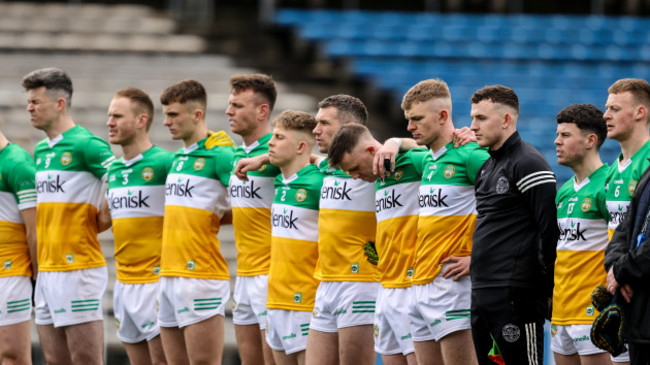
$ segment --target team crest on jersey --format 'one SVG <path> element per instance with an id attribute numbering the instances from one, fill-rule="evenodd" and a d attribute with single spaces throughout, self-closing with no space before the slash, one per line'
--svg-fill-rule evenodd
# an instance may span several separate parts
<path id="1" fill-rule="evenodd" d="M 141 176 L 144 181 L 151 181 L 154 176 L 154 170 L 150 167 L 147 167 L 143 168 Z"/>
<path id="2" fill-rule="evenodd" d="M 267 164 L 265 164 L 261 166 L 258 170 L 259 172 L 260 170 L 260 172 L 265 170 L 267 168 Z"/>
<path id="3" fill-rule="evenodd" d="M 443 171 L 443 176 L 448 179 L 449 179 L 455 175 L 455 167 L 452 165 L 448 165 L 447 167 L 446 165 L 444 172 Z"/>
<path id="4" fill-rule="evenodd" d="M 203 158 L 199 158 L 194 162 L 193 167 L 196 171 L 198 171 L 204 168 L 205 164 L 205 159 Z"/>
<path id="5" fill-rule="evenodd" d="M 628 193 L 631 195 L 633 195 L 637 185 L 637 181 L 635 180 L 630 181 L 630 182 L 628 186 Z"/>
<path id="6" fill-rule="evenodd" d="M 298 189 L 295 195 L 295 197 L 296 201 L 301 202 L 305 201 L 307 196 L 307 193 L 305 189 L 301 188 L 302 189 Z"/>
<path id="7" fill-rule="evenodd" d="M 60 160 L 62 165 L 65 166 L 69 165 L 71 163 L 72 159 L 72 157 L 70 153 L 68 152 L 64 152 L 62 155 Z"/>
<path id="8" fill-rule="evenodd" d="M 394 173 L 394 178 L 397 182 L 398 181 L 402 178 L 404 173 L 402 169 L 397 169 Z"/>
<path id="9" fill-rule="evenodd" d="M 585 198 L 582 202 L 581 206 L 581 210 L 584 212 L 585 212 L 589 211 L 592 205 L 592 202 L 590 198 Z"/>
<path id="10" fill-rule="evenodd" d="M 507 178 L 503 176 L 500 176 L 497 180 L 496 192 L 499 194 L 503 194 L 507 192 L 509 189 L 509 182 Z"/>

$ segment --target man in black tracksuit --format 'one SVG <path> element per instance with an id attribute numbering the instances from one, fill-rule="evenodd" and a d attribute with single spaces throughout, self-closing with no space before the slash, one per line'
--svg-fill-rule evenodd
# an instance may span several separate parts
<path id="1" fill-rule="evenodd" d="M 493 348 L 508 365 L 543 364 L 543 327 L 553 289 L 553 273 L 559 229 L 557 225 L 555 204 L 556 186 L 555 177 L 544 157 L 531 145 L 521 140 L 515 127 L 519 111 L 518 98 L 512 89 L 502 86 L 487 86 L 474 93 L 471 100 L 472 128 L 481 147 L 489 147 L 490 158 L 483 164 L 476 178 L 477 221 L 474 236 L 470 270 L 472 281 L 472 302 L 471 315 L 473 339 L 480 364 L 494 364 L 487 355 Z"/>
<path id="2" fill-rule="evenodd" d="M 650 183 L 650 166 L 643 174 L 640 179 L 623 222 L 619 224 L 606 250 L 605 257 L 605 266 L 607 273 L 608 290 L 613 294 L 620 292 L 617 303 L 622 307 L 626 320 L 623 330 L 623 335 L 629 345 L 631 365 L 643 365 L 650 364 L 650 292 L 649 288 L 650 276 L 650 242 L 646 239 L 650 234 Z"/>

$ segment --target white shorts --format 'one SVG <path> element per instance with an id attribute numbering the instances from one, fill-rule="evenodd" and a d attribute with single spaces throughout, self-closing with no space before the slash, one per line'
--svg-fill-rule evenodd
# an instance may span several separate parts
<path id="1" fill-rule="evenodd" d="M 16 324 L 31 320 L 32 304 L 32 286 L 30 278 L 26 276 L 10 276 L 6 277 L 0 277 L 0 326 L 7 326 Z"/>
<path id="2" fill-rule="evenodd" d="M 341 328 L 364 325 L 374 324 L 375 306 L 378 293 L 381 287 L 378 282 L 321 282 L 316 292 L 315 303 L 310 328 L 323 332 L 327 332 L 331 333 L 336 332 Z"/>
<path id="3" fill-rule="evenodd" d="M 377 306 L 375 316 L 374 337 L 375 335 L 375 352 L 384 355 L 389 355 L 400 354 L 407 355 L 414 352 L 414 347 L 411 333 L 408 313 L 402 309 L 409 305 L 412 287 L 406 288 L 384 288 L 380 289 L 377 300 Z"/>
<path id="4" fill-rule="evenodd" d="M 108 268 L 104 267 L 67 271 L 56 271 L 50 272 L 42 271 L 38 274 L 35 292 L 35 324 L 40 325 L 48 325 L 52 324 L 56 327 L 75 325 L 95 321 L 103 321 L 103 296 L 107 286 L 108 278 Z"/>
<path id="5" fill-rule="evenodd" d="M 114 289 L 114 315 L 117 327 L 117 336 L 122 342 L 129 343 L 137 343 L 143 341 L 150 341 L 161 333 L 158 323 L 158 298 L 159 285 L 157 282 L 153 283 L 137 284 L 127 284 L 116 281 Z"/>
<path id="6" fill-rule="evenodd" d="M 597 354 L 607 352 L 593 345 L 590 336 L 592 325 L 561 325 L 551 324 L 551 350 L 556 353 L 567 356 L 575 354 L 582 356 Z M 625 352 L 617 357 L 609 356 L 613 362 L 629 362 L 629 352 Z"/>
<path id="7" fill-rule="evenodd" d="M 240 276 L 236 277 L 235 287 L 233 297 L 233 323 L 237 325 L 248 325 L 259 324 L 260 331 L 266 328 L 266 322 L 267 311 L 266 306 L 268 286 L 268 275 L 261 275 L 257 276 L 246 277 Z"/>
<path id="8" fill-rule="evenodd" d="M 551 324 L 551 350 L 556 353 L 566 356 L 576 354 L 583 356 L 586 355 L 591 355 L 605 352 L 604 350 L 600 349 L 593 344 L 590 337 L 591 325 L 561 325 Z"/>
<path id="9" fill-rule="evenodd" d="M 274 351 L 283 351 L 288 355 L 305 350 L 307 345 L 307 338 L 309 331 L 310 321 L 312 314 L 311 312 L 276 309 L 268 309 L 267 324 L 267 329 L 265 333 L 266 342 Z"/>
<path id="10" fill-rule="evenodd" d="M 409 316 L 411 323 L 411 330 L 413 337 L 413 341 L 427 341 L 432 340 L 439 341 L 448 334 L 458 331 L 471 329 L 470 317 L 471 299 L 471 282 L 468 274 L 455 282 L 452 278 L 444 279 L 440 273 L 432 282 L 422 285 L 413 285 L 411 305 L 409 307 Z"/>
<path id="11" fill-rule="evenodd" d="M 205 320 L 217 315 L 225 316 L 225 303 L 230 299 L 230 283 L 226 280 L 201 279 L 180 277 L 161 277 L 159 281 L 159 326 L 164 327 L 175 327 L 182 328 Z"/>

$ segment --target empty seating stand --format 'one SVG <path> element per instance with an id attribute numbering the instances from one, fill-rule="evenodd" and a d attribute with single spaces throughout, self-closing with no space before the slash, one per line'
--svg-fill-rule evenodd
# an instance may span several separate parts
<path id="1" fill-rule="evenodd" d="M 326 57 L 346 60 L 351 73 L 392 95 L 395 103 L 399 103 L 404 93 L 416 82 L 429 78 L 441 78 L 449 84 L 454 104 L 454 120 L 456 125 L 469 125 L 470 97 L 475 90 L 489 84 L 502 84 L 513 88 L 520 98 L 521 110 L 519 128 L 523 136 L 543 152 L 553 167 L 561 184 L 571 176 L 571 170 L 556 164 L 554 140 L 556 126 L 555 117 L 562 108 L 575 103 L 591 103 L 603 109 L 607 98 L 607 88 L 619 78 L 630 77 L 650 79 L 650 19 L 633 17 L 578 16 L 570 15 L 495 15 L 421 13 L 282 9 L 276 13 L 275 24 L 294 28 L 299 37 L 317 43 Z M 615 142 L 607 140 L 601 151 L 604 161 L 612 162 L 620 150 Z"/>

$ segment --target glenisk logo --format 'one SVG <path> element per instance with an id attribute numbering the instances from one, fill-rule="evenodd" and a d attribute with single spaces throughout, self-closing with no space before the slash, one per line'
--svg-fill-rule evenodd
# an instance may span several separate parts
<path id="1" fill-rule="evenodd" d="M 442 195 L 442 189 L 437 189 L 429 188 L 429 194 L 423 195 L 419 195 L 419 206 L 423 208 L 426 207 L 449 207 L 445 200 L 449 195 Z"/>
<path id="2" fill-rule="evenodd" d="M 560 231 L 560 235 L 559 239 L 569 241 L 580 241 L 578 240 L 586 241 L 586 237 L 584 235 L 587 229 L 581 229 L 581 225 L 579 221 L 576 225 L 572 220 L 570 228 L 566 228 Z"/>
<path id="3" fill-rule="evenodd" d="M 188 197 L 192 198 L 192 190 L 194 186 L 190 186 L 190 178 L 184 183 L 182 183 L 182 179 L 179 177 L 176 183 L 167 183 L 165 189 L 165 195 L 168 196 L 172 195 L 182 197 Z"/>
<path id="4" fill-rule="evenodd" d="M 277 212 L 279 210 L 273 209 L 272 214 L 272 224 L 274 227 L 278 227 L 290 229 L 298 229 L 296 223 L 298 221 L 298 217 L 294 217 L 294 213 L 292 209 L 287 215 L 288 211 L 285 207 L 281 213 Z"/>
<path id="5" fill-rule="evenodd" d="M 230 185 L 230 196 L 234 198 L 259 199 L 261 200 L 262 198 L 259 192 L 261 187 L 255 185 L 255 181 L 253 179 L 248 186 L 244 180 L 241 185 Z"/>
<path id="6" fill-rule="evenodd" d="M 347 181 L 343 182 L 343 186 L 339 184 L 341 183 L 337 180 L 334 181 L 334 186 L 323 186 L 321 192 L 321 199 L 342 200 L 346 200 L 351 201 L 350 193 L 353 188 L 348 188 Z"/>
<path id="7" fill-rule="evenodd" d="M 391 190 L 391 194 L 389 194 L 387 188 L 384 192 L 384 197 L 377 199 L 375 207 L 376 213 L 378 213 L 386 209 L 390 209 L 396 207 L 400 207 L 404 206 L 398 201 L 402 194 L 396 194 L 394 189 Z"/>
<path id="8" fill-rule="evenodd" d="M 112 192 L 109 198 L 109 202 L 111 210 L 115 210 L 125 208 L 132 208 L 136 209 L 145 207 L 148 208 L 150 207 L 147 201 L 150 197 L 148 196 L 143 196 L 142 191 L 138 191 L 138 194 L 136 195 L 129 189 L 127 192 L 127 196 L 115 196 Z"/>
<path id="9" fill-rule="evenodd" d="M 44 193 L 65 193 L 63 186 L 66 181 L 62 181 L 59 175 L 56 175 L 56 179 L 52 181 L 53 175 L 49 174 L 48 173 L 47 180 L 43 181 L 38 181 L 37 186 L 36 184 L 37 193 L 41 194 Z"/>

